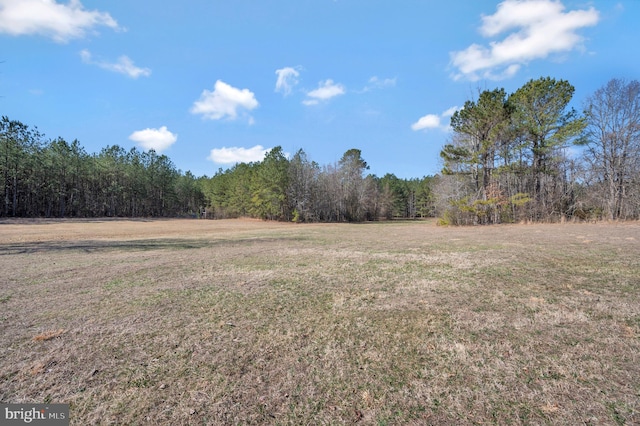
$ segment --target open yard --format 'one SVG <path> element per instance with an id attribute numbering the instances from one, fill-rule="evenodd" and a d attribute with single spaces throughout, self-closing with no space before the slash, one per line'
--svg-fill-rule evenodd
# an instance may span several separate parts
<path id="1" fill-rule="evenodd" d="M 397 222 L 301 225 L 243 220 L 120 220 L 4 221 L 0 228 L 0 403 L 37 402 L 70 403 L 71 424 L 400 424 L 640 424 L 640 223 L 525 225 L 455 228 L 438 227 L 432 222 Z"/>

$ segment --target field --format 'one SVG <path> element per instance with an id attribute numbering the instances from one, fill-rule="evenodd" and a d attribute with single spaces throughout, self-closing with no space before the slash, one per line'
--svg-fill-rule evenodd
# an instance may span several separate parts
<path id="1" fill-rule="evenodd" d="M 640 424 L 640 223 L 525 225 L 453 228 L 436 226 L 433 222 L 396 222 L 300 225 L 244 220 L 119 220 L 17 221 L 0 221 L 0 403 L 37 402 L 70 403 L 72 424 L 358 424 L 371 425 L 442 424 Z"/>

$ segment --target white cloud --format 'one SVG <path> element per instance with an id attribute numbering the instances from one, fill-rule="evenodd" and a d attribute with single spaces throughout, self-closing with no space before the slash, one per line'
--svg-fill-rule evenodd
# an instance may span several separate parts
<path id="1" fill-rule="evenodd" d="M 303 101 L 303 104 L 308 106 L 311 105 L 317 105 L 321 101 L 326 101 L 334 97 L 345 94 L 345 88 L 343 85 L 334 83 L 334 80 L 328 79 L 320 82 L 318 88 L 307 93 L 308 98 L 312 98 Z"/>
<path id="2" fill-rule="evenodd" d="M 376 76 L 372 76 L 368 81 L 366 86 L 361 90 L 355 92 L 360 94 L 369 92 L 376 89 L 383 89 L 391 87 L 395 87 L 398 78 L 386 78 L 382 79 Z"/>
<path id="3" fill-rule="evenodd" d="M 564 12 L 565 8 L 561 1 L 549 0 L 506 0 L 499 4 L 495 14 L 482 17 L 481 35 L 491 38 L 507 32 L 508 34 L 501 40 L 489 42 L 489 47 L 474 43 L 464 50 L 450 53 L 451 63 L 458 71 L 452 77 L 457 80 L 463 78 L 473 81 L 483 78 L 497 80 L 508 78 L 516 74 L 522 66 L 532 60 L 546 58 L 551 54 L 570 51 L 581 47 L 584 38 L 575 33 L 581 28 L 596 25 L 599 20 L 599 12 L 592 7 L 587 10 L 577 10 Z"/>
<path id="4" fill-rule="evenodd" d="M 247 89 L 237 89 L 219 80 L 215 82 L 214 91 L 204 90 L 199 99 L 195 101 L 190 111 L 194 114 L 201 114 L 205 119 L 218 120 L 224 118 L 237 119 L 239 109 L 252 110 L 256 108 L 259 104 L 255 97 L 254 93 Z M 254 122 L 250 116 L 249 120 L 250 124 Z"/>
<path id="5" fill-rule="evenodd" d="M 104 26 L 114 29 L 119 29 L 117 22 L 106 12 L 85 10 L 80 0 L 70 0 L 68 4 L 59 4 L 53 0 L 0 0 L 0 32 L 15 36 L 35 34 L 47 36 L 58 42 L 63 43 L 75 38 L 81 38 L 85 36 L 86 32 L 98 26 Z"/>
<path id="6" fill-rule="evenodd" d="M 266 154 L 271 149 L 265 149 L 262 145 L 257 145 L 251 148 L 235 147 L 225 147 L 218 149 L 212 149 L 208 158 L 211 161 L 218 164 L 230 164 L 254 162 L 263 160 Z"/>
<path id="7" fill-rule="evenodd" d="M 454 106 L 444 111 L 441 115 L 443 117 L 451 117 L 456 111 L 460 110 L 460 107 L 456 106 Z"/>
<path id="8" fill-rule="evenodd" d="M 118 58 L 118 61 L 114 63 L 98 60 L 99 61 L 93 60 L 92 55 L 86 48 L 79 53 L 83 62 L 88 64 L 95 65 L 101 68 L 114 72 L 126 75 L 135 79 L 141 76 L 147 76 L 151 75 L 151 70 L 148 68 L 142 68 L 135 66 L 132 60 L 128 57 L 124 55 Z"/>
<path id="9" fill-rule="evenodd" d="M 392 78 L 389 78 L 381 79 L 376 76 L 374 76 L 369 79 L 369 83 L 379 87 L 392 87 L 396 85 L 396 78 L 390 79 Z"/>
<path id="10" fill-rule="evenodd" d="M 411 128 L 415 131 L 426 129 L 431 129 L 440 127 L 440 116 L 433 114 L 427 114 L 419 119 L 416 123 L 412 124 Z"/>
<path id="11" fill-rule="evenodd" d="M 276 92 L 282 92 L 285 97 L 290 94 L 294 86 L 298 84 L 299 71 L 294 68 L 290 67 L 286 67 L 281 69 L 276 70 L 277 78 L 275 89 Z"/>
<path id="12" fill-rule="evenodd" d="M 174 134 L 168 130 L 166 126 L 162 126 L 160 129 L 150 128 L 133 132 L 129 137 L 129 139 L 138 143 L 136 144 L 146 150 L 150 150 L 152 149 L 159 153 L 165 150 L 177 141 L 178 135 Z"/>
<path id="13" fill-rule="evenodd" d="M 449 124 L 442 124 L 442 119 L 446 119 L 452 116 L 455 112 L 459 110 L 459 107 L 455 106 L 446 110 L 439 115 L 435 114 L 428 114 L 422 117 L 416 122 L 411 125 L 412 130 L 417 131 L 421 130 L 434 129 L 440 129 L 446 132 L 449 128 Z"/>
<path id="14" fill-rule="evenodd" d="M 89 50 L 85 49 L 79 52 L 83 63 L 92 63 L 92 55 Z"/>
<path id="15" fill-rule="evenodd" d="M 397 78 L 390 79 L 392 78 L 389 78 L 381 79 L 376 76 L 374 76 L 369 79 L 369 84 L 365 89 L 365 90 L 369 90 L 373 88 L 380 88 L 395 87 Z"/>

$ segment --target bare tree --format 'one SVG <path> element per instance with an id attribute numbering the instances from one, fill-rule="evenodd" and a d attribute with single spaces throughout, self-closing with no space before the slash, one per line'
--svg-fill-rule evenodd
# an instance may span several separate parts
<path id="1" fill-rule="evenodd" d="M 639 217 L 638 200 L 634 196 L 633 188 L 637 189 L 640 184 L 640 82 L 634 80 L 629 82 L 619 79 L 613 79 L 587 99 L 585 106 L 585 115 L 588 121 L 586 142 L 588 146 L 585 158 L 590 165 L 603 191 L 602 196 L 603 206 L 610 220 Z"/>
<path id="2" fill-rule="evenodd" d="M 287 190 L 287 195 L 290 206 L 290 209 L 293 213 L 293 220 L 296 222 L 310 222 L 316 220 L 314 213 L 314 196 L 317 192 L 317 183 L 320 170 L 318 164 L 309 160 L 306 153 L 300 148 L 289 162 L 289 184 Z"/>

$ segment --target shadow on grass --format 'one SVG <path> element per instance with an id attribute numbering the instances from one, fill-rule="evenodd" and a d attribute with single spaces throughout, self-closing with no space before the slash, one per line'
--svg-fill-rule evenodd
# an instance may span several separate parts
<path id="1" fill-rule="evenodd" d="M 269 237 L 265 238 L 227 239 L 153 239 L 118 241 L 103 241 L 97 240 L 75 241 L 52 241 L 0 244 L 0 256 L 8 255 L 71 251 L 79 251 L 89 253 L 108 251 L 141 251 L 164 250 L 186 250 L 219 247 L 243 247 L 282 242 L 292 242 L 306 239 L 299 237 L 282 237 L 276 238 Z"/>
<path id="2" fill-rule="evenodd" d="M 10 217 L 2 217 L 0 220 L 0 225 L 59 225 L 65 223 L 73 223 L 92 224 L 114 222 L 141 222 L 145 223 L 150 222 L 156 222 L 182 220 L 192 220 L 195 218 L 185 217 L 107 217 L 85 218 L 77 217 L 55 218 L 34 217 L 32 218 Z"/>

